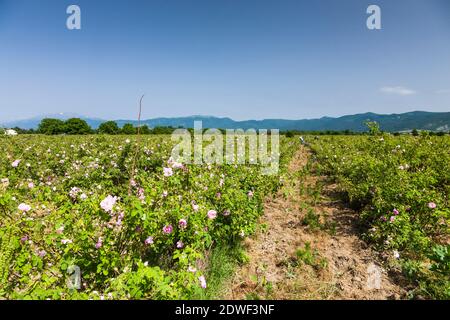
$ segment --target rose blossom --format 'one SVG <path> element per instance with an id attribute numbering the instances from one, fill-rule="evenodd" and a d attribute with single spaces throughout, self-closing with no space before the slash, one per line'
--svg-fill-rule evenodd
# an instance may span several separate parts
<path id="1" fill-rule="evenodd" d="M 184 167 L 183 164 L 175 161 L 173 162 L 172 163 L 172 168 L 179 169 L 183 168 Z"/>
<path id="2" fill-rule="evenodd" d="M 21 203 L 18 207 L 19 210 L 23 212 L 27 212 L 31 210 L 31 206 L 28 205 L 24 203 Z"/>
<path id="3" fill-rule="evenodd" d="M 209 210 L 207 214 L 208 218 L 211 219 L 215 219 L 217 216 L 217 212 L 214 210 Z"/>
<path id="4" fill-rule="evenodd" d="M 106 212 L 111 212 L 117 200 L 117 197 L 109 195 L 108 195 L 105 199 L 101 201 L 100 205 L 102 209 Z"/>
<path id="5" fill-rule="evenodd" d="M 197 279 L 199 279 L 201 287 L 204 289 L 207 287 L 206 280 L 204 276 L 201 276 Z"/>
<path id="6" fill-rule="evenodd" d="M 97 243 L 95 244 L 95 248 L 98 249 L 102 247 L 102 242 L 104 240 L 100 237 L 99 236 Z"/>
<path id="7" fill-rule="evenodd" d="M 45 250 L 39 250 L 37 254 L 38 254 L 38 256 L 42 258 L 47 254 Z"/>
<path id="8" fill-rule="evenodd" d="M 180 229 L 181 228 L 183 229 L 187 227 L 187 221 L 185 219 L 180 219 L 179 222 Z"/>
<path id="9" fill-rule="evenodd" d="M 431 203 L 428 203 L 428 207 L 431 209 L 435 209 L 437 205 L 433 202 L 429 202 Z"/>
<path id="10" fill-rule="evenodd" d="M 163 231 L 165 234 L 169 234 L 172 233 L 173 229 L 172 225 L 167 225 L 163 227 Z"/>
<path id="11" fill-rule="evenodd" d="M 12 164 L 12 168 L 13 166 L 14 168 L 18 167 L 19 163 L 20 165 L 21 160 L 14 160 L 16 161 L 12 162 L 11 166 Z"/>
<path id="12" fill-rule="evenodd" d="M 173 171 L 172 168 L 167 168 L 165 167 L 163 168 L 164 176 L 168 177 L 173 175 Z"/>
<path id="13" fill-rule="evenodd" d="M 150 236 L 143 242 L 147 245 L 150 245 L 154 243 L 153 237 L 151 236 Z"/>

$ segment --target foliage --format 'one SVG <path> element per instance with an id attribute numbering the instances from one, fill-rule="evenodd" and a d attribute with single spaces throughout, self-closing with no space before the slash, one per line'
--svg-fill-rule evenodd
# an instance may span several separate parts
<path id="1" fill-rule="evenodd" d="M 337 181 L 351 206 L 361 211 L 361 218 L 366 228 L 365 237 L 381 250 L 391 252 L 393 259 L 408 260 L 408 273 L 418 275 L 417 268 L 411 269 L 414 261 L 421 262 L 421 269 L 434 286 L 445 283 L 441 280 L 449 277 L 437 271 L 443 270 L 445 263 L 436 257 L 447 256 L 443 254 L 437 256 L 431 253 L 431 248 L 445 244 L 449 240 L 450 210 L 449 206 L 450 186 L 450 137 L 425 135 L 415 136 L 396 136 L 375 132 L 373 136 L 331 137 L 309 138 L 318 164 L 317 169 L 323 174 L 327 174 Z M 426 291 L 429 296 L 440 297 L 444 295 Z M 428 270 L 429 261 L 435 261 L 435 266 Z M 444 286 L 432 292 L 445 292 Z"/>
<path id="2" fill-rule="evenodd" d="M 115 121 L 107 121 L 102 123 L 101 123 L 98 129 L 98 132 L 101 134 L 108 134 L 112 135 L 117 134 L 120 132 L 120 129 Z"/>
<path id="3" fill-rule="evenodd" d="M 0 296 L 10 299 L 182 299 L 201 296 L 211 274 L 208 270 L 209 259 L 206 253 L 217 246 L 232 246 L 254 232 L 257 221 L 263 210 L 263 198 L 281 184 L 279 176 L 262 176 L 259 165 L 180 165 L 169 158 L 173 145 L 170 136 L 143 136 L 138 147 L 136 136 L 64 136 L 24 135 L 10 139 L 0 136 L 0 144 L 3 151 L 0 156 Z M 298 146 L 295 140 L 281 139 L 281 167 L 285 166 Z M 77 265 L 81 272 L 81 285 L 79 289 L 68 286 L 68 271 Z M 130 176 L 133 161 L 136 165 L 135 176 Z"/>
<path id="4" fill-rule="evenodd" d="M 136 129 L 132 124 L 128 123 L 122 127 L 121 132 L 122 134 L 129 135 L 136 134 L 137 130 Z"/>
<path id="5" fill-rule="evenodd" d="M 65 129 L 64 125 L 64 121 L 58 119 L 44 118 L 40 123 L 38 127 L 38 132 L 43 134 L 52 135 L 60 134 L 64 133 Z"/>
<path id="6" fill-rule="evenodd" d="M 67 120 L 66 120 L 64 124 L 64 133 L 72 135 L 82 135 L 91 133 L 92 130 L 85 120 L 84 120 L 77 118 L 72 118 Z"/>

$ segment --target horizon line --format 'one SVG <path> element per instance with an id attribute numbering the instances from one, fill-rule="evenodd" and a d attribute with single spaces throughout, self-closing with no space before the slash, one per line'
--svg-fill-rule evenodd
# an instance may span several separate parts
<path id="1" fill-rule="evenodd" d="M 435 114 L 444 113 L 450 113 L 450 111 L 431 111 L 417 110 L 408 111 L 399 113 L 379 113 L 370 111 L 357 113 L 347 114 L 336 116 L 325 116 L 310 118 L 267 118 L 255 119 L 257 118 L 250 119 L 236 120 L 229 116 L 203 115 L 199 114 L 195 115 L 175 116 L 163 116 L 141 119 L 141 121 L 148 121 L 158 119 L 166 119 L 189 118 L 196 118 L 194 117 L 205 118 L 229 119 L 235 122 L 256 121 L 278 120 L 289 121 L 315 120 L 319 120 L 324 118 L 337 119 L 348 116 L 352 116 L 368 114 L 372 114 L 382 116 L 402 115 L 405 114 L 422 112 L 423 113 L 431 113 Z M 17 119 L 5 121 L 0 122 L 0 124 L 7 124 L 13 122 L 28 121 L 33 120 L 39 118 L 43 119 L 48 117 L 49 118 L 59 115 L 63 116 L 65 114 L 73 114 L 73 118 L 78 118 L 102 121 L 104 122 L 109 121 L 139 121 L 136 119 L 127 119 L 123 118 L 111 119 L 106 119 L 93 116 L 84 115 L 80 114 L 74 114 L 71 112 L 60 112 L 62 113 L 45 114 L 32 116 L 28 118 Z"/>

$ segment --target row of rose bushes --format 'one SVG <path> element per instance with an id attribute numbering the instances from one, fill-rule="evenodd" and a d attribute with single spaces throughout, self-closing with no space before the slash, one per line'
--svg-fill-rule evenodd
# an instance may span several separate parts
<path id="1" fill-rule="evenodd" d="M 362 220 L 367 230 L 365 237 L 382 251 L 391 252 L 390 256 L 400 265 L 407 276 L 418 285 L 417 292 L 436 298 L 450 298 L 450 210 L 449 206 L 450 186 L 450 137 L 432 137 L 424 135 L 419 137 L 405 136 L 396 137 L 388 134 L 378 134 L 371 136 L 362 136 L 346 137 L 340 136 L 315 138 L 311 137 L 310 141 L 319 165 L 319 172 L 329 175 L 335 179 L 351 205 L 360 211 Z"/>
<path id="2" fill-rule="evenodd" d="M 279 175 L 263 176 L 258 165 L 183 165 L 170 159 L 172 144 L 169 136 L 158 136 L 142 138 L 139 151 L 135 152 L 136 137 L 105 137 L 101 136 L 69 137 L 20 136 L 0 138 L 0 144 L 3 152 L 0 156 L 0 296 L 10 299 L 175 299 L 192 297 L 208 286 L 206 252 L 216 244 L 232 245 L 253 232 L 262 210 L 262 199 L 280 185 Z M 293 139 L 281 139 L 281 168 L 287 161 L 298 145 Z"/>

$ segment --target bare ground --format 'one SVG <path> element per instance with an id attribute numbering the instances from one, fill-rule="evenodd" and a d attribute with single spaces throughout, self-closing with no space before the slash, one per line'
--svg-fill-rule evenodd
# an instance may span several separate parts
<path id="1" fill-rule="evenodd" d="M 260 222 L 260 229 L 254 237 L 246 240 L 245 245 L 249 260 L 245 265 L 239 267 L 228 285 L 224 298 L 230 299 L 399 299 L 405 296 L 405 291 L 387 271 L 383 267 L 383 261 L 359 237 L 357 213 L 347 208 L 337 197 L 336 186 L 325 182 L 325 177 L 316 177 L 304 170 L 310 155 L 306 147 L 301 147 L 290 163 L 288 176 L 284 177 L 285 183 L 276 196 L 266 199 L 264 213 Z M 305 223 L 304 219 L 308 212 L 318 217 L 318 225 Z"/>

